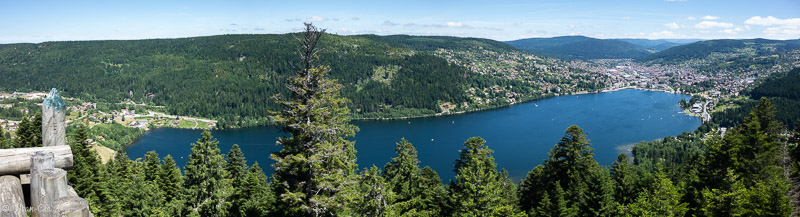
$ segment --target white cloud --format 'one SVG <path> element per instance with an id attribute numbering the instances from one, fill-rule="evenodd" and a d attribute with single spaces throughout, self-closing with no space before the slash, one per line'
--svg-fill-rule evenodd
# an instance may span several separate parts
<path id="1" fill-rule="evenodd" d="M 745 27 L 738 27 L 726 29 L 718 31 L 718 32 L 722 33 L 731 34 L 738 34 L 738 33 L 746 31 L 751 29 L 752 28 L 748 25 L 743 26 Z"/>
<path id="2" fill-rule="evenodd" d="M 676 22 L 672 22 L 672 23 L 665 24 L 664 26 L 665 26 L 671 29 L 676 30 L 681 28 Z"/>
<path id="3" fill-rule="evenodd" d="M 445 26 L 448 27 L 464 27 L 465 25 L 461 22 L 446 22 Z"/>
<path id="4" fill-rule="evenodd" d="M 745 21 L 745 24 L 756 25 L 764 26 L 783 25 L 796 26 L 800 26 L 800 18 L 795 18 L 781 19 L 770 16 L 763 18 L 759 16 L 755 16 L 750 18 Z"/>
<path id="5" fill-rule="evenodd" d="M 699 29 L 718 28 L 732 28 L 734 25 L 731 23 L 724 22 L 708 21 L 703 21 L 701 22 L 696 24 L 695 27 L 695 28 Z"/>
<path id="6" fill-rule="evenodd" d="M 382 25 L 385 26 L 395 26 L 400 25 L 399 23 L 395 23 L 388 20 L 387 20 L 385 21 L 384 21 Z"/>
<path id="7" fill-rule="evenodd" d="M 306 21 L 309 22 L 322 22 L 327 20 L 328 19 L 318 16 L 312 16 L 312 17 L 307 19 Z"/>
<path id="8" fill-rule="evenodd" d="M 688 19 L 686 20 L 696 20 L 696 18 L 692 16 L 690 16 L 686 18 Z"/>
<path id="9" fill-rule="evenodd" d="M 770 16 L 763 18 L 759 16 L 755 16 L 746 20 L 745 24 L 764 26 L 770 27 L 762 32 L 768 36 L 783 38 L 800 38 L 800 18 L 793 18 L 781 19 Z"/>
<path id="10" fill-rule="evenodd" d="M 702 19 L 707 20 L 715 20 L 719 19 L 719 17 L 711 16 L 712 15 L 707 15 L 703 17 L 702 18 Z"/>
<path id="11" fill-rule="evenodd" d="M 624 20 L 628 20 L 632 19 L 628 16 L 623 17 Z"/>
<path id="12" fill-rule="evenodd" d="M 426 27 L 445 28 L 465 28 L 470 29 L 474 27 L 465 24 L 461 22 L 447 22 L 443 24 L 425 24 L 421 26 Z M 405 25 L 408 26 L 408 24 Z"/>

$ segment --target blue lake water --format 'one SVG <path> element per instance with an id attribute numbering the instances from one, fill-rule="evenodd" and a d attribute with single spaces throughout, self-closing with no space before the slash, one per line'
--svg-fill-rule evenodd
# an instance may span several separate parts
<path id="1" fill-rule="evenodd" d="M 354 121 L 360 129 L 355 138 L 359 167 L 375 165 L 382 167 L 394 157 L 395 143 L 404 137 L 418 149 L 421 167 L 428 165 L 437 171 L 444 181 L 454 178 L 453 166 L 464 141 L 473 136 L 479 136 L 485 139 L 489 147 L 494 150 L 494 156 L 499 168 L 505 168 L 514 180 L 520 180 L 534 167 L 545 160 L 549 151 L 559 140 L 570 125 L 577 125 L 587 133 L 595 152 L 595 158 L 600 164 L 609 165 L 632 144 L 677 135 L 685 131 L 694 131 L 701 123 L 701 119 L 683 114 L 677 103 L 682 99 L 690 99 L 686 95 L 631 89 L 593 94 L 562 96 L 525 103 L 500 109 L 449 116 L 389 121 Z M 258 127 L 242 129 L 213 131 L 212 135 L 219 140 L 219 148 L 226 154 L 234 143 L 240 145 L 249 164 L 258 161 L 267 174 L 271 174 L 269 154 L 281 149 L 274 143 L 279 134 L 277 127 Z M 181 168 L 187 162 L 192 143 L 200 137 L 201 130 L 192 130 L 164 128 L 149 131 L 126 149 L 128 156 L 133 159 L 142 158 L 147 151 L 155 150 L 161 157 L 171 154 Z"/>

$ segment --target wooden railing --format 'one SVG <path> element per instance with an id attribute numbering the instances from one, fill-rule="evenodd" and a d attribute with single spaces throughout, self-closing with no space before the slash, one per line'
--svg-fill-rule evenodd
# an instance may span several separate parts
<path id="1" fill-rule="evenodd" d="M 0 149 L 0 217 L 26 217 L 29 209 L 33 217 L 92 217 L 87 200 L 80 198 L 73 188 L 68 185 L 66 169 L 71 169 L 73 165 L 73 154 L 70 147 L 66 145 L 65 126 L 64 117 L 65 113 L 64 102 L 56 90 L 52 89 L 43 102 L 43 124 L 42 129 L 43 147 L 4 149 Z M 24 188 L 20 178 L 25 176 L 30 173 L 30 183 L 27 189 L 30 200 L 26 205 Z"/>

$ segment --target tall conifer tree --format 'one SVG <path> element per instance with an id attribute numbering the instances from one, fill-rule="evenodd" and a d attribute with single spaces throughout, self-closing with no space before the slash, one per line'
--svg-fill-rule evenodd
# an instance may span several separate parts
<path id="1" fill-rule="evenodd" d="M 230 201 L 232 202 L 229 213 L 232 216 L 241 216 L 240 210 L 246 196 L 247 195 L 243 195 L 243 185 L 247 174 L 247 169 L 246 160 L 238 144 L 234 144 L 229 152 L 226 157 L 227 161 L 225 165 L 225 170 L 227 171 L 228 179 L 230 179 L 232 186 L 234 190 L 232 196 L 231 194 Z"/>
<path id="2" fill-rule="evenodd" d="M 499 178 L 500 175 L 496 169 L 496 164 L 492 155 L 493 151 L 484 144 L 486 141 L 478 137 L 473 137 L 464 142 L 464 149 L 460 150 L 460 156 L 456 161 L 455 166 L 456 180 L 450 186 L 450 193 L 453 204 L 453 216 L 489 216 L 493 210 L 509 204 L 503 196 L 505 188 Z"/>
<path id="3" fill-rule="evenodd" d="M 303 64 L 289 81 L 288 87 L 292 93 L 290 99 L 284 100 L 278 96 L 274 97 L 286 108 L 281 112 L 274 112 L 274 121 L 290 136 L 278 138 L 277 144 L 282 147 L 281 151 L 272 154 L 271 158 L 276 161 L 274 168 L 275 193 L 279 199 L 277 204 L 285 216 L 333 216 L 343 208 L 344 194 L 340 194 L 354 177 L 357 169 L 354 142 L 349 140 L 358 129 L 349 123 L 349 110 L 345 105 L 347 100 L 339 95 L 342 86 L 328 77 L 329 66 L 317 66 L 313 63 L 319 58 L 317 46 L 325 32 L 307 23 L 300 37 L 301 47 L 298 52 Z"/>
<path id="4" fill-rule="evenodd" d="M 218 140 L 214 139 L 209 131 L 203 131 L 202 136 L 196 143 L 192 144 L 192 152 L 185 168 L 184 188 L 186 192 L 185 205 L 192 210 L 190 215 L 209 216 L 226 216 L 227 205 L 222 187 L 227 184 L 225 180 L 225 171 L 223 167 L 225 163 L 224 158 L 217 146 Z"/>

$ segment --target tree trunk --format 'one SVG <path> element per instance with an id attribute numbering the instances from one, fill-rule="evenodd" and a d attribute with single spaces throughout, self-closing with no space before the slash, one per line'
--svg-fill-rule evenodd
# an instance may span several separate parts
<path id="1" fill-rule="evenodd" d="M 50 168 L 54 168 L 71 169 L 73 165 L 73 157 L 72 152 L 69 146 L 52 146 L 50 147 L 16 148 L 14 149 L 0 149 L 0 175 L 13 175 L 26 174 L 31 172 L 32 159 L 34 152 L 52 152 L 54 162 L 50 164 Z"/>

